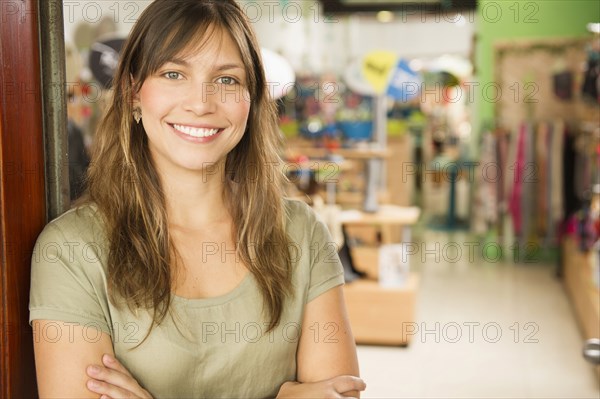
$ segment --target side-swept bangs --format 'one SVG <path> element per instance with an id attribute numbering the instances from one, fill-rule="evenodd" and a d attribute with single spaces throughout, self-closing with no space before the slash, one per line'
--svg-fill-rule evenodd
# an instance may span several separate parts
<path id="1" fill-rule="evenodd" d="M 146 79 L 166 63 L 180 57 L 181 54 L 192 54 L 198 52 L 216 36 L 228 31 L 239 48 L 246 71 L 249 94 L 251 99 L 262 99 L 265 82 L 263 72 L 255 70 L 258 65 L 262 68 L 261 57 L 255 52 L 256 43 L 251 43 L 251 28 L 240 22 L 243 18 L 239 15 L 240 9 L 225 2 L 219 4 L 215 1 L 201 1 L 195 2 L 176 0 L 160 1 L 161 7 L 153 7 L 152 12 L 143 14 L 131 33 L 123 51 L 130 58 L 123 60 L 117 79 L 124 94 L 136 93 Z M 135 83 L 132 88 L 127 81 L 132 78 Z"/>

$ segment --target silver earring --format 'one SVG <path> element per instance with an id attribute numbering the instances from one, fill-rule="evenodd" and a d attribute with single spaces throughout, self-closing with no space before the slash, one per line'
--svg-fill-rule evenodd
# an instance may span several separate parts
<path id="1" fill-rule="evenodd" d="M 138 107 L 137 107 L 133 109 L 133 117 L 138 125 L 142 117 L 141 109 Z"/>

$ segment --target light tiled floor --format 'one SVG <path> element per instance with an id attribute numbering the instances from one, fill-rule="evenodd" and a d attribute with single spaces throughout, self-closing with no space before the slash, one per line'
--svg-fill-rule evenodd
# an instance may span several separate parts
<path id="1" fill-rule="evenodd" d="M 368 386 L 362 397 L 369 398 L 600 398 L 600 387 L 594 369 L 581 357 L 582 339 L 569 302 L 554 266 L 540 263 L 520 264 L 485 262 L 480 255 L 470 262 L 465 252 L 456 263 L 445 262 L 443 254 L 437 263 L 433 254 L 428 255 L 426 263 L 411 261 L 421 278 L 417 302 L 417 324 L 419 330 L 408 347 L 358 346 L 361 374 Z M 421 235 L 427 243 L 441 243 L 456 242 L 466 250 L 464 243 L 472 241 L 465 235 L 426 231 Z"/>

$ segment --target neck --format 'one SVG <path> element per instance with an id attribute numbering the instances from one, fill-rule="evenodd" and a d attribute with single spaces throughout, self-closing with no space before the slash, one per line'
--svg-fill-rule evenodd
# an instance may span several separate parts
<path id="1" fill-rule="evenodd" d="M 231 219 L 224 198 L 225 178 L 224 161 L 216 165 L 206 168 L 201 171 L 183 171 L 179 170 L 175 173 L 167 171 L 160 173 L 164 190 L 169 223 L 171 227 L 190 230 L 202 230 L 209 226 L 226 222 Z"/>

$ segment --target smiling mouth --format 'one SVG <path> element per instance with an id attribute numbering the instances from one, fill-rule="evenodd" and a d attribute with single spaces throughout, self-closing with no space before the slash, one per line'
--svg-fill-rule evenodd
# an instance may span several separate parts
<path id="1" fill-rule="evenodd" d="M 171 126 L 178 131 L 184 134 L 194 137 L 200 138 L 204 138 L 213 136 L 221 131 L 221 129 L 213 128 L 214 129 L 206 128 L 200 128 L 189 126 L 184 125 L 172 124 Z"/>

